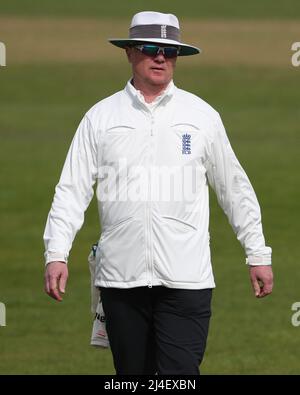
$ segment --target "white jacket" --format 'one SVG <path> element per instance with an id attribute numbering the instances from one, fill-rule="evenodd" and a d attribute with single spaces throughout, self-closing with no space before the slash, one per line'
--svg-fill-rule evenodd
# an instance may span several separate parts
<path id="1" fill-rule="evenodd" d="M 93 187 L 97 180 L 97 197 L 102 231 L 96 256 L 97 260 L 95 286 L 127 288 L 141 286 L 163 285 L 168 287 L 192 289 L 211 288 L 215 286 L 211 263 L 209 240 L 209 205 L 208 182 L 216 192 L 218 200 L 246 253 L 246 263 L 253 265 L 271 265 L 271 247 L 266 247 L 262 229 L 260 208 L 254 191 L 247 176 L 238 161 L 231 147 L 219 114 L 199 97 L 177 88 L 172 81 L 164 93 L 149 105 L 129 81 L 124 89 L 94 105 L 84 116 L 71 144 L 48 218 L 44 235 L 46 263 L 57 260 L 67 261 L 74 237 L 83 224 L 85 211 L 91 201 L 94 191 Z"/>

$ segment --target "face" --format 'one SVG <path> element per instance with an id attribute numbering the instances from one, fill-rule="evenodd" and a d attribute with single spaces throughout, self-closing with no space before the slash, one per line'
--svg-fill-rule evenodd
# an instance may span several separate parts
<path id="1" fill-rule="evenodd" d="M 139 85 L 165 88 L 172 79 L 176 63 L 177 57 L 171 58 L 167 58 L 160 52 L 155 56 L 149 56 L 144 54 L 139 50 L 133 47 L 131 48 L 126 48 L 128 59 L 132 66 L 133 74 L 133 78 L 135 82 Z"/>

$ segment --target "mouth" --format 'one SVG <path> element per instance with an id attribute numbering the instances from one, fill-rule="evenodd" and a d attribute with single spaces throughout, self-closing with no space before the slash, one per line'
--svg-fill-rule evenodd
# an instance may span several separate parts
<path id="1" fill-rule="evenodd" d="M 162 67 L 151 67 L 151 70 L 160 71 L 164 71 L 164 68 Z"/>

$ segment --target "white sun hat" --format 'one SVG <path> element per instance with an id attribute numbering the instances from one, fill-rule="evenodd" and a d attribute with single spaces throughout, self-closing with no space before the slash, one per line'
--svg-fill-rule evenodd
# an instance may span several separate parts
<path id="1" fill-rule="evenodd" d="M 145 12 L 140 12 L 134 15 L 132 19 L 129 31 L 129 38 L 125 39 L 109 39 L 109 42 L 118 47 L 123 48 L 131 46 L 135 43 L 138 44 L 150 42 L 152 43 L 168 45 L 172 45 L 180 47 L 179 56 L 184 56 L 197 54 L 202 51 L 199 48 L 180 42 L 180 28 L 178 19 L 175 15 L 149 11 L 143 11 Z"/>

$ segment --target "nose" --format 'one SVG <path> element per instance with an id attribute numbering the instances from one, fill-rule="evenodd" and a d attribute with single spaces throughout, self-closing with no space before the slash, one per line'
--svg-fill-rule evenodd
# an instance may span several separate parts
<path id="1" fill-rule="evenodd" d="M 165 61 L 165 57 L 162 51 L 160 50 L 156 56 L 155 56 L 154 60 L 159 62 L 163 62 Z"/>

